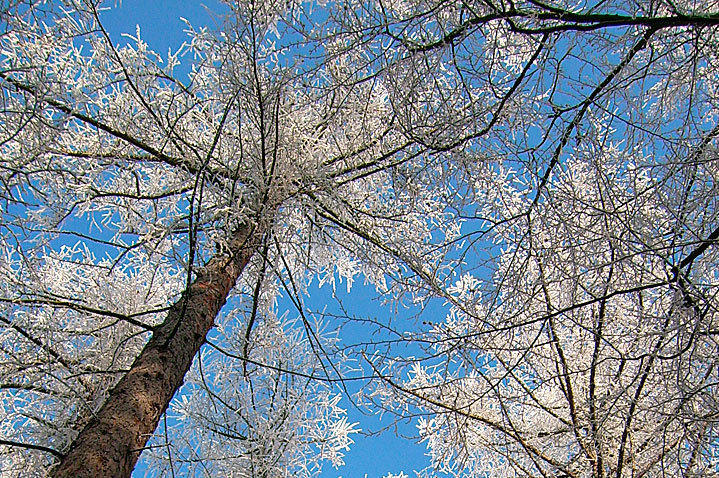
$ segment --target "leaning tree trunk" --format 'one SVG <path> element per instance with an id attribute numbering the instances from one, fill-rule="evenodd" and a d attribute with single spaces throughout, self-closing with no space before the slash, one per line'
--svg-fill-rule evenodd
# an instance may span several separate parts
<path id="1" fill-rule="evenodd" d="M 53 478 L 111 478 L 129 477 L 145 444 L 156 428 L 171 399 L 182 383 L 185 375 L 211 328 L 231 289 L 261 242 L 264 232 L 262 227 L 247 225 L 236 231 L 230 243 L 229 254 L 219 253 L 211 259 L 180 300 L 169 309 L 166 319 L 154 332 L 151 338 L 128 371 L 111 391 L 107 400 L 73 442 L 67 454 L 51 472 Z"/>

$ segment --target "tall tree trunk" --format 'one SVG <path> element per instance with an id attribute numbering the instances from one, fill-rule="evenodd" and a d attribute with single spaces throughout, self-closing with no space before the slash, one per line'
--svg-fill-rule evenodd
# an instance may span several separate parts
<path id="1" fill-rule="evenodd" d="M 185 375 L 211 328 L 231 289 L 261 242 L 265 230 L 261 226 L 247 225 L 235 231 L 230 244 L 229 253 L 219 253 L 213 257 L 184 294 L 169 310 L 165 321 L 160 325 L 128 371 L 110 393 L 105 403 L 73 442 L 67 454 L 51 472 L 52 478 L 117 478 L 130 476 L 142 449 L 153 432 L 174 394 L 182 384 Z"/>

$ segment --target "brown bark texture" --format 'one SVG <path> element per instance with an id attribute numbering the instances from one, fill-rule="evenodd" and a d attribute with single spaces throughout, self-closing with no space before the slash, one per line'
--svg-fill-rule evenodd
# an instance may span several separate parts
<path id="1" fill-rule="evenodd" d="M 229 246 L 229 253 L 219 253 L 213 257 L 197 276 L 185 294 L 169 309 L 165 321 L 158 327 L 129 370 L 111 391 L 107 400 L 74 441 L 65 456 L 49 475 L 54 478 L 118 478 L 130 476 L 143 448 L 155 429 L 174 394 L 182 384 L 185 375 L 211 328 L 230 291 L 261 242 L 263 233 L 262 227 L 247 225 L 235 231 Z"/>

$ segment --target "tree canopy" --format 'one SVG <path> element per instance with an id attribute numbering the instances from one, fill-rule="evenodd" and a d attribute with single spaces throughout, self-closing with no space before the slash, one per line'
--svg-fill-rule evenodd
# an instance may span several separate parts
<path id="1" fill-rule="evenodd" d="M 139 459 L 152 476 L 314 476 L 327 464 L 339 466 L 361 425 L 347 420 L 348 403 L 413 422 L 432 464 L 418 476 L 596 477 L 719 476 L 719 250 L 719 157 L 719 2 L 686 0 L 526 1 L 223 1 L 211 6 L 214 25 L 186 25 L 186 43 L 164 54 L 150 50 L 137 29 L 119 42 L 103 25 L 104 3 L 93 0 L 37 1 L 0 1 L 0 471 L 3 476 L 129 476 Z M 342 301 L 368 300 L 351 289 L 359 280 L 395 311 L 380 318 L 350 312 Z M 316 307 L 311 298 L 317 285 L 330 288 L 337 303 Z"/>

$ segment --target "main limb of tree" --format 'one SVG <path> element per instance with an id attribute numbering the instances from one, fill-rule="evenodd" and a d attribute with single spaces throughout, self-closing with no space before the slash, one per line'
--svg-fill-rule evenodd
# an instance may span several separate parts
<path id="1" fill-rule="evenodd" d="M 171 307 L 164 322 L 159 326 L 131 367 L 110 393 L 107 400 L 72 444 L 68 452 L 51 472 L 52 478 L 129 477 L 142 451 L 191 365 L 236 281 L 261 243 L 266 230 L 261 219 L 255 223 L 245 223 L 232 234 L 228 251 L 216 254 L 200 272 L 181 298 Z"/>

